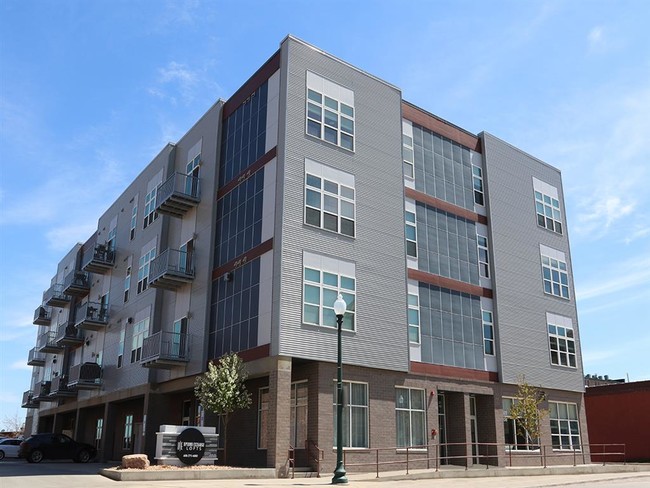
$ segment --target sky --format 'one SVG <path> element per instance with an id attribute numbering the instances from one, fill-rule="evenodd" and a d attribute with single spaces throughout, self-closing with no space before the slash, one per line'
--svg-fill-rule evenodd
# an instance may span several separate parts
<path id="1" fill-rule="evenodd" d="M 37 327 L 31 322 L 61 258 L 78 241 L 84 242 L 96 229 L 98 218 L 167 142 L 176 142 L 218 98 L 226 99 L 276 51 L 285 35 L 292 34 L 401 88 L 404 99 L 474 133 L 487 131 L 562 170 L 584 366 L 584 372 L 637 381 L 650 379 L 650 152 L 650 3 L 645 0 L 591 1 L 511 1 L 491 0 L 407 1 L 332 0 L 316 8 L 316 2 L 292 0 L 184 0 L 3 0 L 0 4 L 0 361 L 0 421 L 27 413 L 20 406 L 23 392 L 29 389 L 31 367 L 26 364 L 29 349 L 35 346 Z"/>

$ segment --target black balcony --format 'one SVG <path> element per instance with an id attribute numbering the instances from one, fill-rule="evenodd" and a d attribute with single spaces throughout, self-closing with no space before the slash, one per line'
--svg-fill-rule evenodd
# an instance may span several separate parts
<path id="1" fill-rule="evenodd" d="M 115 263 L 115 250 L 109 247 L 105 244 L 95 244 L 94 248 L 84 253 L 82 265 L 82 270 L 87 272 L 103 274 L 112 269 Z"/>
<path id="2" fill-rule="evenodd" d="M 44 292 L 43 297 L 43 303 L 48 306 L 65 307 L 70 301 L 72 298 L 63 291 L 63 284 L 58 283 L 51 286 L 48 290 Z"/>
<path id="3" fill-rule="evenodd" d="M 37 347 L 30 349 L 28 356 L 28 360 L 27 364 L 31 366 L 45 366 L 46 357 L 44 353 L 40 352 Z"/>
<path id="4" fill-rule="evenodd" d="M 65 276 L 63 286 L 63 292 L 68 295 L 73 295 L 77 297 L 84 297 L 90 292 L 90 277 L 88 272 L 76 270 L 71 272 Z"/>
<path id="5" fill-rule="evenodd" d="M 194 272 L 192 254 L 187 252 L 173 249 L 167 249 L 150 262 L 149 281 L 149 285 L 152 287 L 162 288 L 170 290 L 174 290 L 190 282 L 194 279 Z"/>
<path id="6" fill-rule="evenodd" d="M 56 334 L 56 344 L 62 348 L 65 346 L 80 346 L 83 342 L 84 339 L 81 330 L 76 327 L 73 321 L 69 321 L 59 324 Z"/>
<path id="7" fill-rule="evenodd" d="M 54 331 L 49 331 L 42 334 L 38 337 L 37 344 L 36 349 L 37 347 L 38 352 L 45 353 L 57 353 L 63 350 L 63 346 L 57 343 L 57 333 Z"/>
<path id="8" fill-rule="evenodd" d="M 103 330 L 106 326 L 108 322 L 108 309 L 107 305 L 93 302 L 88 302 L 78 307 L 75 316 L 75 324 L 79 329 L 96 331 Z"/>
<path id="9" fill-rule="evenodd" d="M 90 362 L 76 365 L 70 367 L 68 385 L 71 388 L 76 388 L 77 390 L 86 389 L 97 389 L 101 387 L 101 381 L 102 369 L 99 364 Z"/>
<path id="10" fill-rule="evenodd" d="M 50 325 L 51 319 L 51 308 L 47 306 L 40 306 L 35 310 L 33 324 L 36 325 Z"/>
<path id="11" fill-rule="evenodd" d="M 48 396 L 50 392 L 51 382 L 48 380 L 46 381 L 39 382 L 34 385 L 33 394 L 33 401 L 37 402 L 42 401 L 48 401 Z"/>
<path id="12" fill-rule="evenodd" d="M 49 399 L 66 398 L 73 397 L 77 395 L 77 391 L 74 389 L 68 386 L 68 379 L 66 375 L 59 375 L 52 378 L 50 392 L 48 396 Z"/>
<path id="13" fill-rule="evenodd" d="M 141 364 L 142 366 L 151 368 L 170 369 L 183 365 L 189 361 L 189 334 L 168 332 L 157 332 L 145 338 L 143 342 Z"/>
<path id="14" fill-rule="evenodd" d="M 182 217 L 185 213 L 200 202 L 200 182 L 199 178 L 179 173 L 175 173 L 158 187 L 156 194 L 156 206 L 155 210 L 159 213 L 178 217 Z"/>
<path id="15" fill-rule="evenodd" d="M 22 408 L 38 408 L 39 403 L 34 398 L 34 391 L 30 390 L 23 393 L 22 404 Z"/>

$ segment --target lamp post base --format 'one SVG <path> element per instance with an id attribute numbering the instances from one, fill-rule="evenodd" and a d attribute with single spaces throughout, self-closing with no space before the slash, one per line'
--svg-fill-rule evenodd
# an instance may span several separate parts
<path id="1" fill-rule="evenodd" d="M 348 479 L 346 476 L 346 472 L 342 463 L 343 462 L 339 463 L 334 471 L 334 475 L 332 479 L 331 484 L 346 484 L 348 483 Z"/>

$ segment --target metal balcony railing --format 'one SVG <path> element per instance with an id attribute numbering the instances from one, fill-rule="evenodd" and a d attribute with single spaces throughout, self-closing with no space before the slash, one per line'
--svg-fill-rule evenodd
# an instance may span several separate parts
<path id="1" fill-rule="evenodd" d="M 189 346 L 190 338 L 189 334 L 184 333 L 164 332 L 160 331 L 145 338 L 143 342 L 141 364 L 146 367 L 159 368 L 171 368 L 182 364 L 189 361 Z"/>
<path id="2" fill-rule="evenodd" d="M 86 302 L 77 308 L 75 315 L 75 325 L 79 328 L 85 330 L 92 330 L 96 331 L 104 329 L 108 322 L 108 305 L 95 302 Z"/>
<path id="3" fill-rule="evenodd" d="M 22 401 L 22 405 L 21 403 L 22 408 L 38 408 L 38 401 L 34 400 L 34 392 L 31 390 L 29 390 L 23 393 Z"/>
<path id="4" fill-rule="evenodd" d="M 69 295 L 73 295 L 78 297 L 82 297 L 88 294 L 90 290 L 90 277 L 88 272 L 77 270 L 73 270 L 65 276 L 63 286 L 63 292 Z"/>
<path id="5" fill-rule="evenodd" d="M 67 305 L 70 301 L 71 297 L 64 292 L 62 283 L 58 283 L 53 285 L 47 290 L 43 293 L 43 304 L 50 306 L 63 307 Z"/>
<path id="6" fill-rule="evenodd" d="M 51 308 L 48 306 L 40 306 L 35 309 L 33 324 L 36 325 L 50 325 L 51 319 Z"/>
<path id="7" fill-rule="evenodd" d="M 156 197 L 156 212 L 178 217 L 182 217 L 188 210 L 197 205 L 200 201 L 200 179 L 196 177 L 176 172 L 173 174 L 157 188 Z"/>
<path id="8" fill-rule="evenodd" d="M 80 346 L 83 342 L 83 335 L 81 330 L 77 328 L 73 321 L 68 321 L 58 325 L 56 336 L 56 344 L 59 346 Z"/>
<path id="9" fill-rule="evenodd" d="M 98 363 L 87 362 L 82 364 L 78 364 L 70 367 L 69 374 L 68 385 L 77 389 L 92 389 L 101 387 L 102 368 Z"/>
<path id="10" fill-rule="evenodd" d="M 49 331 L 42 334 L 38 337 L 37 344 L 37 348 L 39 352 L 44 353 L 56 353 L 62 350 L 64 348 L 56 343 L 57 333 L 54 331 Z"/>
<path id="11" fill-rule="evenodd" d="M 47 380 L 38 382 L 34 385 L 33 392 L 33 399 L 36 401 L 46 400 L 50 392 L 51 382 L 52 381 Z"/>
<path id="12" fill-rule="evenodd" d="M 194 278 L 193 253 L 174 249 L 168 249 L 152 260 L 150 264 L 149 279 L 150 286 L 172 290 L 176 289 L 193 280 Z"/>
<path id="13" fill-rule="evenodd" d="M 66 375 L 59 375 L 52 378 L 51 383 L 50 392 L 48 396 L 51 398 L 59 398 L 76 396 L 77 392 L 72 388 L 68 386 L 68 379 Z"/>
<path id="14" fill-rule="evenodd" d="M 31 366 L 44 366 L 46 359 L 46 354 L 42 353 L 35 347 L 29 351 L 27 364 Z"/>
<path id="15" fill-rule="evenodd" d="M 84 254 L 82 265 L 82 270 L 87 272 L 103 274 L 112 268 L 115 262 L 115 250 L 105 244 L 95 244 L 94 248 L 85 253 Z"/>

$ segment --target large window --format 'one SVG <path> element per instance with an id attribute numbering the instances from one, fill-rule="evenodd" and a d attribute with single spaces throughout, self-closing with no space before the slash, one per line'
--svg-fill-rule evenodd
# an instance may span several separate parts
<path id="1" fill-rule="evenodd" d="M 338 294 L 341 293 L 347 305 L 342 326 L 343 330 L 355 330 L 355 316 L 356 286 L 354 277 L 320 270 L 305 266 L 304 270 L 303 305 L 303 323 L 337 328 L 336 317 L 333 306 Z"/>
<path id="2" fill-rule="evenodd" d="M 489 268 L 488 241 L 486 236 L 477 235 L 478 256 L 479 272 L 481 277 L 488 278 L 490 277 Z"/>
<path id="3" fill-rule="evenodd" d="M 144 338 L 148 336 L 149 328 L 149 318 L 141 320 L 134 325 L 133 330 L 131 352 L 131 358 L 130 362 L 133 363 L 141 360 L 142 354 L 142 347 Z"/>
<path id="4" fill-rule="evenodd" d="M 156 255 L 156 251 L 155 247 L 150 250 L 140 257 L 139 262 L 138 277 L 137 292 L 138 294 L 144 291 L 148 288 L 149 273 L 150 267 L 150 263 Z"/>
<path id="5" fill-rule="evenodd" d="M 307 127 L 306 129 L 308 134 L 354 152 L 354 107 L 309 88 L 307 90 Z"/>
<path id="6" fill-rule="evenodd" d="M 549 415 L 551 430 L 552 445 L 554 449 L 571 450 L 581 449 L 580 436 L 580 430 L 576 403 L 549 402 Z"/>
<path id="7" fill-rule="evenodd" d="M 414 178 L 414 157 L 413 142 L 413 138 L 405 134 L 402 135 L 403 145 L 402 151 L 403 153 L 403 175 L 409 178 Z"/>
<path id="8" fill-rule="evenodd" d="M 145 195 L 145 206 L 143 222 L 143 228 L 148 228 L 146 227 L 150 225 L 158 218 L 158 214 L 155 210 L 157 188 L 155 188 Z"/>
<path id="9" fill-rule="evenodd" d="M 258 409 L 257 440 L 257 449 L 267 449 L 268 442 L 267 438 L 268 424 L 269 396 L 269 387 L 265 387 L 258 390 Z"/>
<path id="10" fill-rule="evenodd" d="M 504 429 L 505 442 L 508 446 L 507 447 L 513 450 L 535 450 L 539 449 L 539 439 L 528 439 L 520 425 L 519 420 L 508 418 L 510 409 L 517 400 L 513 398 L 502 398 Z"/>
<path id="11" fill-rule="evenodd" d="M 352 448 L 369 448 L 368 411 L 368 384 L 364 383 L 348 382 L 343 382 L 343 398 L 348 400 L 343 404 L 343 417 L 342 421 L 343 427 L 343 447 Z M 333 445 L 336 446 L 337 430 L 337 389 L 336 382 L 334 382 L 334 398 L 333 402 L 334 418 L 334 441 Z"/>
<path id="12" fill-rule="evenodd" d="M 493 319 L 493 315 L 492 312 L 483 310 L 482 313 L 483 327 L 484 353 L 487 355 L 495 355 L 495 347 Z"/>
<path id="13" fill-rule="evenodd" d="M 484 196 L 483 181 L 482 170 L 479 166 L 472 165 L 473 188 L 474 192 L 474 202 L 479 205 L 484 206 Z"/>
<path id="14" fill-rule="evenodd" d="M 569 299 L 568 274 L 566 262 L 542 254 L 542 265 L 544 288 L 545 293 L 564 298 Z"/>
<path id="15" fill-rule="evenodd" d="M 395 404 L 396 412 L 397 438 L 397 447 L 409 447 L 424 446 L 426 443 L 426 423 L 425 400 L 425 391 L 421 389 L 401 388 L 396 388 Z"/>
<path id="16" fill-rule="evenodd" d="M 405 221 L 406 249 L 408 256 L 417 257 L 417 235 L 416 220 L 416 216 L 415 212 L 405 211 Z"/>
<path id="17" fill-rule="evenodd" d="M 354 237 L 355 233 L 355 188 L 307 172 L 305 176 L 305 206 L 305 223 L 331 231 Z"/>
<path id="18" fill-rule="evenodd" d="M 576 350 L 574 332 L 572 328 L 555 325 L 548 323 L 549 344 L 551 360 L 553 365 L 567 366 L 575 368 L 577 366 L 576 359 Z"/>
<path id="19" fill-rule="evenodd" d="M 409 341 L 412 343 L 420 343 L 420 319 L 419 298 L 417 294 L 408 293 L 408 327 Z"/>
<path id="20" fill-rule="evenodd" d="M 535 202 L 538 225 L 562 235 L 562 224 L 560 208 L 558 199 L 536 190 L 535 193 Z"/>

